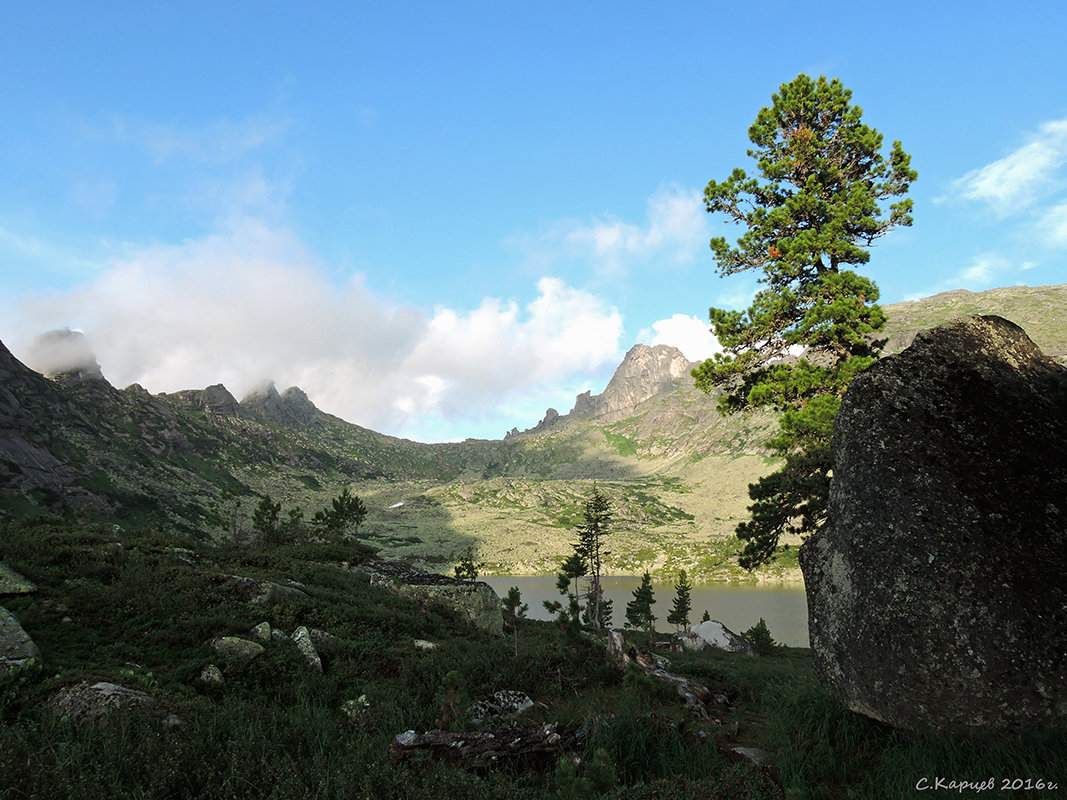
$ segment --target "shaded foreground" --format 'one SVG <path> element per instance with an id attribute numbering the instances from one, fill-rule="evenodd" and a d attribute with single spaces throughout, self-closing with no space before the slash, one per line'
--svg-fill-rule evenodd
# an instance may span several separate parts
<path id="1" fill-rule="evenodd" d="M 603 642 L 583 633 L 561 631 L 551 623 L 523 620 L 503 639 L 475 631 L 448 609 L 393 595 L 351 568 L 374 555 L 356 543 L 309 543 L 257 549 L 211 548 L 147 530 L 139 533 L 48 519 L 5 524 L 0 530 L 0 559 L 39 586 L 38 592 L 2 600 L 41 649 L 42 660 L 0 674 L 0 798 L 461 798 L 480 797 L 773 798 L 860 797 L 911 797 L 924 780 L 972 781 L 1030 779 L 1018 796 L 1053 797 L 1067 785 L 1067 735 L 1061 732 L 985 741 L 906 734 L 844 711 L 815 682 L 809 650 L 785 648 L 762 658 L 707 652 L 670 655 L 670 671 L 705 684 L 726 699 L 703 712 L 684 709 L 672 687 L 635 670 L 623 673 L 609 659 Z M 473 769 L 443 759 L 402 762 L 390 756 L 390 745 L 401 732 L 507 730 L 508 720 L 474 726 L 466 712 L 472 703 L 503 689 L 525 692 L 535 703 L 515 721 L 528 730 L 551 723 L 574 733 L 574 743 L 542 763 Z M 285 632 L 305 627 L 332 634 L 321 642 L 321 673 L 290 640 L 266 641 L 261 653 L 247 660 L 219 654 L 211 643 L 222 635 L 245 637 L 262 622 Z M 147 693 L 155 702 L 91 718 L 56 702 L 71 687 L 105 681 Z M 235 575 L 300 588 L 258 604 Z M 738 746 L 766 750 L 771 766 L 761 768 L 732 752 Z M 210 664 L 220 667 L 222 683 L 201 679 Z"/>

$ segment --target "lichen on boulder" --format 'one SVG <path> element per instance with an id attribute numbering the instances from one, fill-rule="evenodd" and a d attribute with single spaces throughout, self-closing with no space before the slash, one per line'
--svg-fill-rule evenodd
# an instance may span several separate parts
<path id="1" fill-rule="evenodd" d="M 998 317 L 975 317 L 955 321 L 918 335 L 910 349 L 882 360 L 855 378 L 843 400 L 834 428 L 829 523 L 802 546 L 799 557 L 807 588 L 810 637 L 817 674 L 825 689 L 851 709 L 895 726 L 913 729 L 975 733 L 1064 724 L 1067 719 L 1067 580 L 1067 369 L 1044 355 L 1017 325 Z"/>

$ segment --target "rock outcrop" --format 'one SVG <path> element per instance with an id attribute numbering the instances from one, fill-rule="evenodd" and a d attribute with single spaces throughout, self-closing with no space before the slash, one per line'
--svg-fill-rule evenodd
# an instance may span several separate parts
<path id="1" fill-rule="evenodd" d="M 26 358 L 32 368 L 49 378 L 62 377 L 73 377 L 78 379 L 104 381 L 104 377 L 90 345 L 83 333 L 65 328 L 46 332 L 36 337 Z"/>
<path id="2" fill-rule="evenodd" d="M 306 429 L 316 424 L 321 413 L 299 387 L 290 387 L 280 394 L 272 381 L 265 386 L 250 393 L 240 401 L 241 408 L 250 415 L 281 426 L 293 429 Z"/>
<path id="3" fill-rule="evenodd" d="M 405 596 L 424 602 L 436 602 L 453 608 L 475 627 L 495 635 L 503 635 L 503 620 L 500 598 L 489 584 L 480 581 L 468 582 L 444 575 L 426 572 L 404 562 L 392 561 L 378 561 L 358 568 L 369 575 L 371 582 Z"/>
<path id="4" fill-rule="evenodd" d="M 800 560 L 807 587 L 810 635 L 817 674 L 824 687 L 848 708 L 898 727 L 972 733 L 1061 724 L 1067 719 L 1067 579 L 1067 370 L 1042 354 L 1019 327 L 1000 317 L 971 317 L 919 334 L 910 349 L 881 361 L 852 381 L 834 427 L 830 523 L 800 548 Z"/>
<path id="5" fill-rule="evenodd" d="M 662 392 L 670 391 L 680 379 L 687 378 L 694 365 L 676 348 L 666 345 L 651 346 L 637 343 L 626 355 L 601 395 L 592 396 L 589 391 L 577 396 L 571 417 L 603 417 L 608 422 L 629 416 L 639 404 Z"/>
<path id="6" fill-rule="evenodd" d="M 213 415 L 223 417 L 239 417 L 245 414 L 244 410 L 233 395 L 221 384 L 215 384 L 200 390 L 182 390 L 170 395 L 162 395 L 175 399 L 181 407 L 194 411 L 200 411 Z"/>
<path id="7" fill-rule="evenodd" d="M 20 574 L 5 564 L 0 561 L 0 595 L 10 595 L 29 594 L 37 591 L 37 586 Z"/>

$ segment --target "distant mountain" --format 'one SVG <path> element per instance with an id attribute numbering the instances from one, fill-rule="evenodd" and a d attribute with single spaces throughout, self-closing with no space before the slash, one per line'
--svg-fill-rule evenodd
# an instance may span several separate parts
<path id="1" fill-rule="evenodd" d="M 619 574 L 650 570 L 671 579 L 683 567 L 696 577 L 739 577 L 733 529 L 747 515 L 747 485 L 774 467 L 763 445 L 778 423 L 771 413 L 718 415 L 715 400 L 694 388 L 689 363 L 675 347 L 637 345 L 630 350 L 601 394 L 582 393 L 566 415 L 550 409 L 538 425 L 495 441 L 424 444 L 379 434 L 320 411 L 302 390 L 267 384 L 238 401 L 222 384 L 153 396 L 136 384 L 119 391 L 105 380 L 79 333 L 61 330 L 39 338 L 33 358 L 52 367 L 49 378 L 28 368 L 0 344 L 0 514 L 22 516 L 37 511 L 106 516 L 127 527 L 169 526 L 195 536 L 223 536 L 247 527 L 251 509 L 267 492 L 287 510 L 299 506 L 307 519 L 346 486 L 363 498 L 370 512 L 360 534 L 387 553 L 449 570 L 453 554 L 475 546 L 486 571 L 529 573 L 551 572 L 567 552 L 582 505 L 594 483 L 610 497 L 615 514 L 608 569 Z M 1067 287 L 1061 286 L 946 293 L 925 300 L 887 306 L 890 353 L 898 351 L 919 331 L 960 313 L 1000 313 L 1023 327 L 1050 354 L 1067 359 Z M 796 575 L 791 552 L 761 575 L 769 578 Z"/>

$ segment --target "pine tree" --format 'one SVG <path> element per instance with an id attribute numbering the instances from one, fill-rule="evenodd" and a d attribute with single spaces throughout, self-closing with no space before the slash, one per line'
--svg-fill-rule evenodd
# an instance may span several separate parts
<path id="1" fill-rule="evenodd" d="M 517 585 L 509 588 L 507 596 L 501 600 L 504 629 L 512 631 L 513 642 L 516 658 L 518 654 L 518 619 L 524 619 L 529 608 L 527 603 L 522 602 L 521 593 Z"/>
<path id="2" fill-rule="evenodd" d="M 460 558 L 459 562 L 454 568 L 454 574 L 457 579 L 464 581 L 471 586 L 475 583 L 479 574 L 479 566 L 475 560 L 474 551 L 473 547 L 469 547 L 464 555 Z"/>
<path id="3" fill-rule="evenodd" d="M 338 496 L 331 500 L 331 508 L 317 511 L 312 520 L 321 526 L 327 532 L 344 536 L 357 536 L 359 527 L 365 519 L 367 512 L 365 506 L 359 497 L 351 494 L 348 487 L 344 487 Z"/>
<path id="4" fill-rule="evenodd" d="M 654 593 L 649 572 L 645 572 L 639 587 L 633 591 L 634 599 L 627 604 L 626 611 L 626 617 L 628 626 L 638 629 L 645 630 L 648 634 L 650 647 L 654 639 L 654 625 L 656 618 L 651 611 L 654 604 Z"/>
<path id="5" fill-rule="evenodd" d="M 579 539 L 575 546 L 575 551 L 586 563 L 589 586 L 585 611 L 587 621 L 596 631 L 605 628 L 610 616 L 610 607 L 604 597 L 601 580 L 602 572 L 602 559 L 609 554 L 602 547 L 604 537 L 608 535 L 611 517 L 610 502 L 594 485 L 591 496 L 584 505 L 583 520 L 577 527 Z"/>
<path id="6" fill-rule="evenodd" d="M 691 605 L 691 585 L 684 570 L 679 573 L 678 582 L 675 586 L 675 597 L 672 609 L 667 618 L 668 623 L 676 626 L 679 634 L 689 628 Z"/>
<path id="7" fill-rule="evenodd" d="M 279 520 L 282 504 L 273 502 L 269 494 L 265 494 L 253 512 L 252 519 L 253 529 L 259 532 L 265 541 L 270 544 L 277 543 L 279 539 Z"/>
<path id="8" fill-rule="evenodd" d="M 772 105 L 761 110 L 748 133 L 760 178 L 737 169 L 723 182 L 710 181 L 705 191 L 705 208 L 747 228 L 733 248 L 720 236 L 710 244 L 722 276 L 749 270 L 761 271 L 763 287 L 745 312 L 712 308 L 708 314 L 724 351 L 692 371 L 698 386 L 708 392 L 719 385 L 726 389 L 718 405 L 723 413 L 768 405 L 782 413 L 780 431 L 767 445 L 784 460 L 783 468 L 750 486 L 751 519 L 738 525 L 737 536 L 746 542 L 740 563 L 749 570 L 774 557 L 782 533 L 811 533 L 825 521 L 830 479 L 830 437 L 840 400 L 853 377 L 876 360 L 885 342 L 875 337 L 885 323 L 874 282 L 843 267 L 868 263 L 868 247 L 895 227 L 912 225 L 912 200 L 902 198 L 883 211 L 882 202 L 905 194 L 917 176 L 899 142 L 895 141 L 887 159 L 882 154 L 882 135 L 861 122 L 862 109 L 851 104 L 851 92 L 838 81 L 800 75 L 772 97 Z M 797 345 L 807 349 L 795 364 L 782 359 Z"/>
<path id="9" fill-rule="evenodd" d="M 577 552 L 572 554 L 565 559 L 557 576 L 556 588 L 567 600 L 566 607 L 558 601 L 543 601 L 546 610 L 557 617 L 557 621 L 561 627 L 567 630 L 576 632 L 578 627 L 581 614 L 581 607 L 578 589 L 577 580 L 587 574 L 587 567 L 584 559 Z"/>

